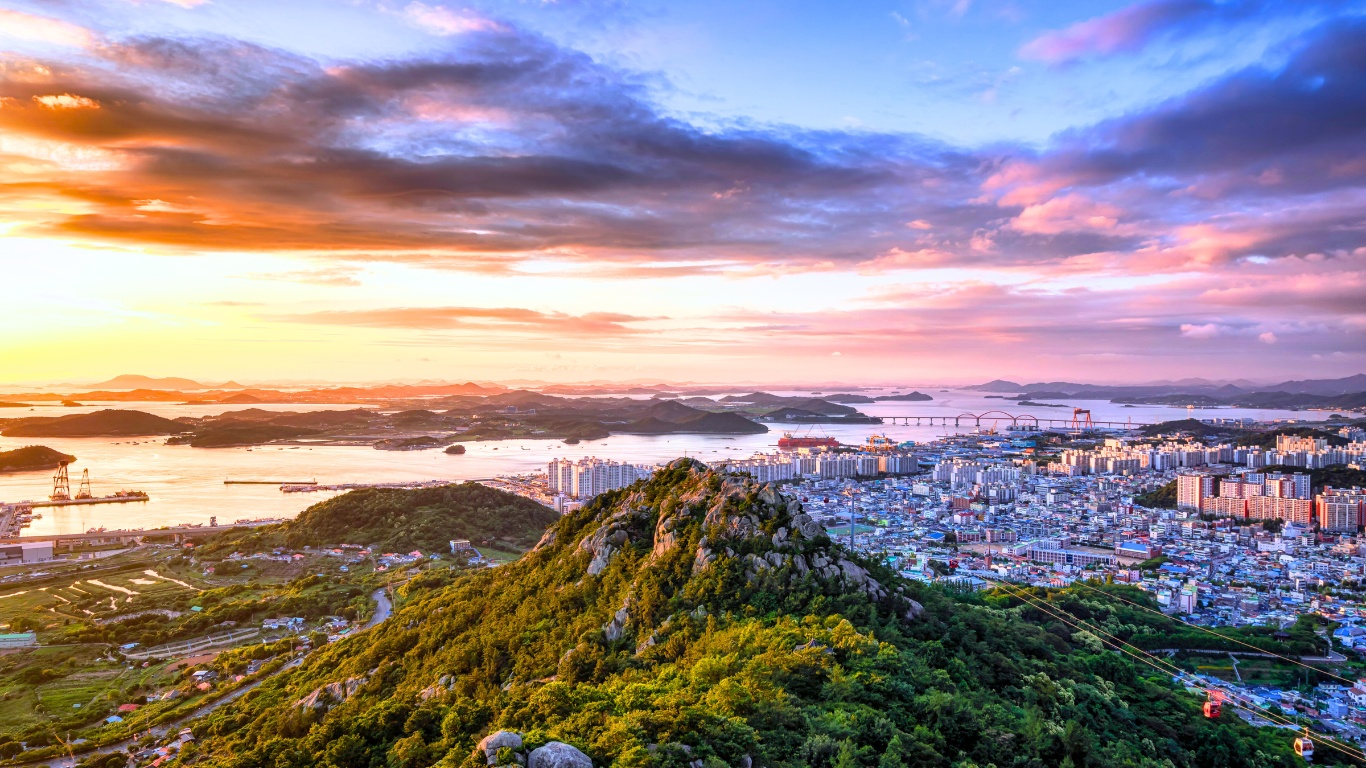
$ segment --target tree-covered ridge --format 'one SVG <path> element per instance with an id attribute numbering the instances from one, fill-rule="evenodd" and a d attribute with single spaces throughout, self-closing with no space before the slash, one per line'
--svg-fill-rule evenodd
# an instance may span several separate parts
<path id="1" fill-rule="evenodd" d="M 428 553 L 448 550 L 452 539 L 468 539 L 476 545 L 519 551 L 529 548 L 558 517 L 554 511 L 530 499 L 473 482 L 415 489 L 358 489 L 310 506 L 292 521 L 247 532 L 235 532 L 217 537 L 204 546 L 208 552 L 230 549 L 257 550 L 271 546 L 333 546 L 341 544 L 375 545 L 382 551 L 406 552 L 416 550 Z"/>
<path id="2" fill-rule="evenodd" d="M 601 766 L 772 766 L 776 768 L 899 768 L 903 766 L 1295 766 L 1285 732 L 1257 731 L 1231 716 L 1207 722 L 1192 697 L 1173 688 L 1168 678 L 1105 649 L 1096 638 L 1004 596 L 958 600 L 850 555 L 776 492 L 682 459 L 647 482 L 606 495 L 557 523 L 534 550 L 512 565 L 446 578 L 425 575 L 408 584 L 398 613 L 362 637 L 322 649 L 300 670 L 270 682 L 196 726 L 202 742 L 186 761 L 243 768 L 483 766 L 473 747 L 500 727 L 521 732 L 529 748 L 553 739 L 576 745 Z M 1099 599 L 1073 602 L 1100 624 L 1153 622 L 1140 612 L 1115 613 Z"/>

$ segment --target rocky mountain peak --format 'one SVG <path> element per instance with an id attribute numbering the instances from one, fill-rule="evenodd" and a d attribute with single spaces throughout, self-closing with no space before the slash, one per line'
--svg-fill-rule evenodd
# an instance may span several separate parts
<path id="1" fill-rule="evenodd" d="M 680 458 L 643 485 L 603 495 L 547 532 L 537 548 L 578 557 L 586 578 L 606 579 L 615 567 L 623 571 L 615 576 L 632 580 L 623 603 L 602 629 L 611 642 L 627 635 L 634 626 L 638 641 L 648 647 L 671 616 L 647 616 L 637 609 L 635 596 L 650 590 L 683 598 L 688 610 L 713 611 L 727 607 L 710 604 L 699 585 L 724 582 L 742 602 L 748 593 L 783 594 L 805 580 L 847 591 L 861 592 L 908 620 L 918 617 L 922 606 L 901 594 L 902 589 L 878 580 L 843 547 L 831 541 L 822 526 L 803 512 L 799 501 L 772 484 L 759 484 L 747 475 L 719 473 L 694 460 Z"/>

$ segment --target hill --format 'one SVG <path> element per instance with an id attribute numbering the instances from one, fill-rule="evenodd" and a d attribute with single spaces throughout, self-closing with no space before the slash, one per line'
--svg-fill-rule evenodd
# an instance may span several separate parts
<path id="1" fill-rule="evenodd" d="M 317 434 L 318 430 L 299 427 L 271 424 L 227 424 L 197 431 L 190 435 L 184 435 L 170 438 L 167 444 L 184 444 L 199 448 L 213 448 L 257 445 Z"/>
<path id="2" fill-rule="evenodd" d="M 62 463 L 70 463 L 75 461 L 76 457 L 71 455 L 62 453 L 44 446 L 28 446 L 13 450 L 0 452 L 0 473 L 46 470 L 55 468 Z"/>
<path id="3" fill-rule="evenodd" d="M 264 403 L 263 399 L 257 396 L 245 393 L 237 394 L 222 398 L 218 402 L 224 404 L 255 404 Z"/>
<path id="4" fill-rule="evenodd" d="M 971 766 L 1293 766 L 1285 731 L 1254 729 L 1235 716 L 1206 721 L 1195 698 L 1105 647 L 1095 637 L 1000 595 L 956 599 L 928 585 L 903 581 L 888 567 L 852 556 L 773 487 L 709 471 L 697 462 L 679 460 L 647 481 L 604 495 L 555 523 L 533 550 L 511 565 L 471 572 L 428 571 L 401 589 L 394 617 L 358 637 L 329 645 L 195 725 L 195 763 L 236 768 L 326 766 L 338 768 L 513 765 L 518 753 L 552 742 L 571 762 L 528 761 L 529 767 L 586 765 L 652 768 L 887 768 Z M 1125 634 L 1164 621 L 1108 600 L 1062 592 L 1046 598 Z M 1152 602 L 1143 592 L 1128 590 L 1125 598 Z"/>
<path id="5" fill-rule="evenodd" d="M 178 422 L 141 411 L 106 409 L 97 412 L 56 417 L 37 417 L 10 421 L 0 434 L 9 437 L 92 437 L 169 435 L 189 431 L 186 426 Z"/>
<path id="6" fill-rule="evenodd" d="M 1000 393 L 1018 393 L 1024 391 L 1025 386 L 1012 381 L 996 379 L 984 384 L 972 386 L 964 387 L 964 389 L 978 391 Z"/>
<path id="7" fill-rule="evenodd" d="M 933 397 L 918 391 L 914 391 L 909 393 L 881 396 L 876 398 L 877 401 L 902 401 L 915 402 L 932 401 Z"/>
<path id="8" fill-rule="evenodd" d="M 452 539 L 466 539 L 479 546 L 516 551 L 528 550 L 559 516 L 555 512 L 535 501 L 473 482 L 418 489 L 358 489 L 311 506 L 291 521 L 246 532 L 231 532 L 215 538 L 208 546 L 214 550 L 241 548 L 259 549 L 273 544 L 293 547 L 349 544 L 372 545 L 382 552 L 447 552 Z"/>
<path id="9" fill-rule="evenodd" d="M 190 379 L 175 377 L 169 377 L 159 378 L 140 375 L 120 375 L 106 381 L 90 385 L 91 389 L 121 389 L 132 390 L 139 389 L 162 390 L 202 390 L 210 387 Z"/>
<path id="10" fill-rule="evenodd" d="M 656 415 L 648 416 L 625 425 L 610 425 L 610 431 L 643 434 L 761 434 L 768 431 L 767 427 L 752 421 L 736 413 L 714 413 L 699 411 L 679 405 L 679 407 L 695 412 L 696 416 L 686 416 L 677 411 L 670 414 L 673 418 L 666 419 Z M 660 405 L 673 405 L 672 401 L 664 401 Z"/>

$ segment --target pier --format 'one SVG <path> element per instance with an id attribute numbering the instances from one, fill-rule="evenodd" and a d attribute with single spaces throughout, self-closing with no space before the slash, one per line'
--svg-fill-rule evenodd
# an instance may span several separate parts
<path id="1" fill-rule="evenodd" d="M 102 497 L 63 499 L 29 502 L 20 502 L 32 508 L 47 507 L 58 507 L 101 504 L 115 504 L 139 502 L 146 502 L 151 499 L 145 492 L 136 494 L 118 495 Z"/>

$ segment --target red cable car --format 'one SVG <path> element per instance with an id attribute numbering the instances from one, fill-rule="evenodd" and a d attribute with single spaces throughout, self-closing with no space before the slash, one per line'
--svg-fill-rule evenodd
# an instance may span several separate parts
<path id="1" fill-rule="evenodd" d="M 1308 762 L 1312 762 L 1313 752 L 1313 743 L 1311 739 L 1306 736 L 1305 737 L 1295 738 L 1294 747 L 1296 753 Z"/>
<path id="2" fill-rule="evenodd" d="M 1224 695 L 1222 691 L 1209 691 L 1209 699 L 1203 704 L 1203 712 L 1205 717 L 1213 719 L 1218 718 L 1221 714 L 1221 706 L 1224 699 Z"/>

